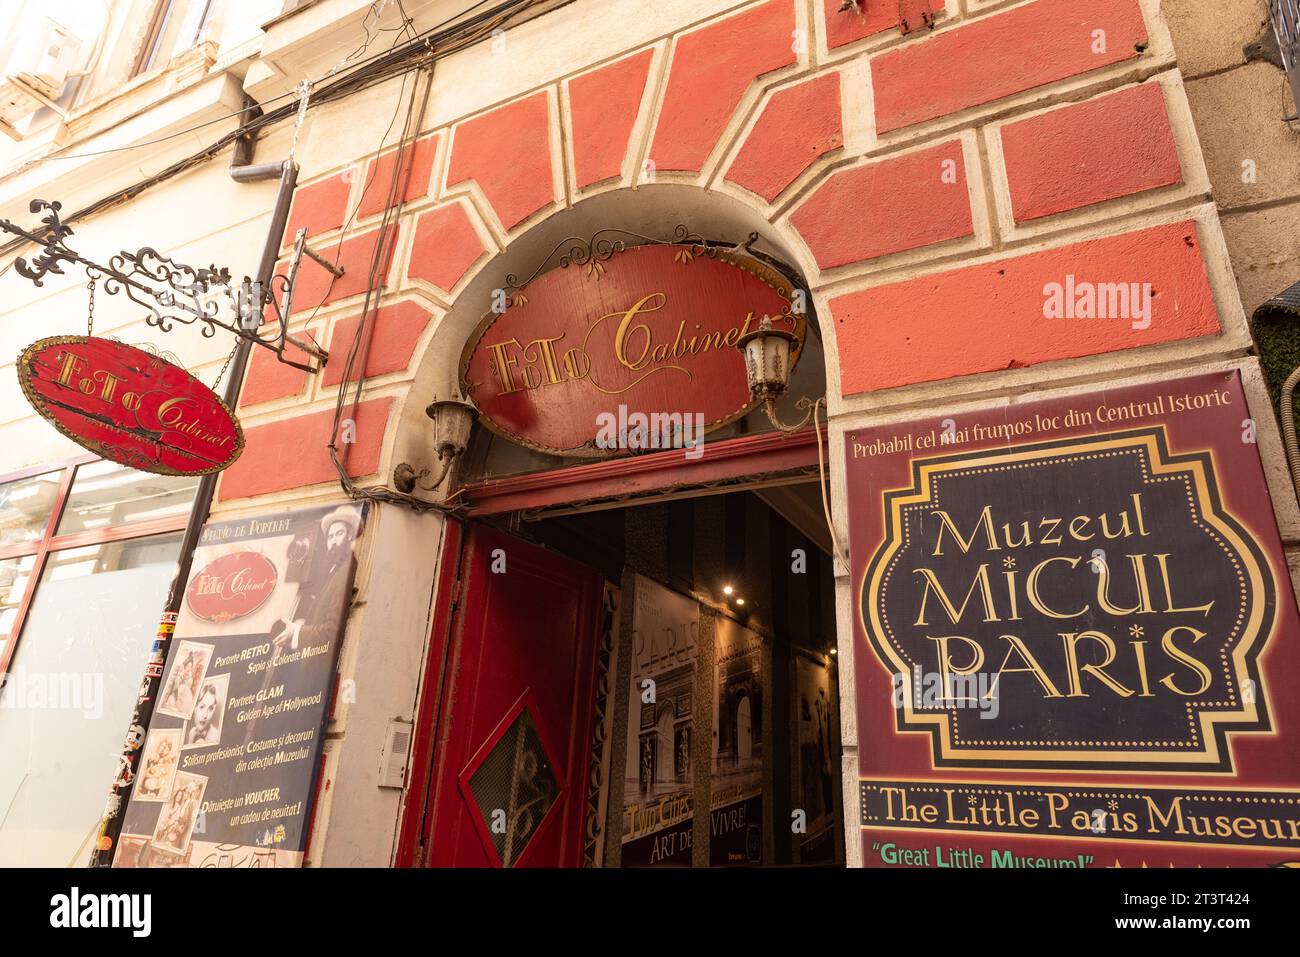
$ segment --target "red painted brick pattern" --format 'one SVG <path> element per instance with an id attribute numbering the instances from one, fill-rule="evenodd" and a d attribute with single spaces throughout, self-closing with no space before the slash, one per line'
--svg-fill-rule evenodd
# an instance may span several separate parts
<path id="1" fill-rule="evenodd" d="M 417 221 L 408 273 L 410 277 L 424 279 L 449 292 L 485 250 L 462 204 L 454 203 L 422 214 Z"/>
<path id="2" fill-rule="evenodd" d="M 401 192 L 401 179 L 408 177 L 402 201 L 410 202 L 428 195 L 433 164 L 441 134 L 437 134 L 417 141 L 404 151 L 393 150 L 368 164 L 358 211 L 358 217 L 366 217 L 382 211 L 386 206 L 392 187 L 392 177 L 399 153 L 402 157 L 398 188 Z"/>
<path id="3" fill-rule="evenodd" d="M 763 5 L 688 34 L 678 40 L 673 53 L 670 76 L 649 159 L 661 170 L 700 171 L 753 79 L 794 62 L 795 13 L 793 0 L 771 0 Z"/>
<path id="4" fill-rule="evenodd" d="M 378 309 L 370 319 L 371 325 L 365 334 L 370 338 L 364 373 L 369 378 L 406 369 L 410 363 L 417 341 L 428 325 L 431 314 L 417 303 L 408 300 Z M 345 365 L 357 332 L 360 316 L 353 316 L 340 320 L 335 324 L 331 337 L 329 351 L 331 358 L 324 371 L 324 386 L 338 385 L 343 379 Z M 356 381 L 359 364 L 357 360 L 348 381 Z"/>
<path id="5" fill-rule="evenodd" d="M 571 81 L 568 87 L 576 184 L 581 188 L 606 179 L 619 176 L 643 95 L 653 51 L 647 50 L 581 76 Z"/>
<path id="6" fill-rule="evenodd" d="M 842 388 L 845 395 L 1126 349 L 1214 334 L 1221 330 L 1193 222 L 1185 221 L 935 274 L 840 296 L 829 303 L 836 323 Z M 1153 295 L 1150 327 L 1136 330 L 1126 318 L 1044 318 L 1047 284 L 1066 285 L 1068 275 L 1078 284 L 1151 283 Z"/>
<path id="7" fill-rule="evenodd" d="M 341 256 L 338 244 L 317 250 L 327 261 L 336 262 L 344 271 L 344 275 L 336 279 L 325 269 L 309 258 L 304 257 L 297 277 L 293 307 L 295 314 L 362 293 L 367 289 L 379 231 L 373 231 L 343 240 Z M 397 229 L 389 229 L 375 283 L 386 282 L 396 245 Z"/>
<path id="8" fill-rule="evenodd" d="M 871 65 L 878 131 L 885 132 L 946 115 L 1139 56 L 1135 46 L 1146 43 L 1147 35 L 1138 0 L 1040 0 L 898 47 L 875 57 Z M 1097 52 L 1098 37 L 1104 35 L 1104 51 Z"/>
<path id="9" fill-rule="evenodd" d="M 221 501 L 249 497 L 333 481 L 338 478 L 328 450 L 334 415 L 332 408 L 245 429 L 245 448 L 239 459 L 223 473 L 219 492 Z M 349 475 L 355 478 L 373 474 L 378 470 L 390 408 L 394 401 L 391 396 L 364 401 L 357 407 L 355 441 L 348 447 L 347 462 Z"/>
<path id="10" fill-rule="evenodd" d="M 852 169 L 839 171 L 830 176 L 791 217 L 791 223 L 807 243 L 822 270 L 974 234 L 961 141 L 951 141 L 936 147 Z"/>
<path id="11" fill-rule="evenodd" d="M 290 245 L 294 242 L 298 229 L 305 226 L 310 237 L 335 229 L 341 228 L 345 221 L 350 187 L 348 177 L 341 173 L 318 182 L 298 188 L 295 192 L 283 240 L 283 245 Z"/>
<path id="12" fill-rule="evenodd" d="M 549 107 L 547 94 L 542 92 L 499 108 L 461 124 L 455 129 L 447 184 L 451 186 L 472 179 L 478 183 L 506 229 L 510 229 L 555 200 L 549 132 Z"/>
<path id="13" fill-rule="evenodd" d="M 1001 135 L 1015 221 L 1022 222 L 1159 187 L 1177 184 L 1183 180 L 1178 154 L 1160 85 L 1154 82 L 1049 112 L 1002 128 Z"/>
<path id="14" fill-rule="evenodd" d="M 861 12 L 841 11 L 843 0 L 822 0 L 826 26 L 827 46 L 832 50 L 860 39 L 882 33 L 899 26 L 899 4 L 893 0 L 863 0 Z M 936 12 L 944 9 L 944 0 L 930 0 L 930 8 Z M 921 23 L 911 25 L 913 30 L 920 29 Z"/>
<path id="15" fill-rule="evenodd" d="M 775 93 L 767 104 L 727 174 L 727 179 L 757 193 L 770 203 L 820 156 L 841 146 L 843 139 L 839 74 L 832 72 Z"/>
<path id="16" fill-rule="evenodd" d="M 301 394 L 307 381 L 308 373 L 280 361 L 274 353 L 268 349 L 257 348 L 252 351 L 248 374 L 241 392 L 240 402 L 241 408 L 259 403 Z M 307 354 L 291 344 L 286 343 L 284 354 L 286 358 L 301 362 L 309 361 Z M 299 335 L 306 341 L 311 342 L 310 330 Z"/>

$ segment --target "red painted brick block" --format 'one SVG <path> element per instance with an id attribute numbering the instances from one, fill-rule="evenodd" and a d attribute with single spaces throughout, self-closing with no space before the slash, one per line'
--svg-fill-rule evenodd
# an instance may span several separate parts
<path id="1" fill-rule="evenodd" d="M 757 193 L 770 203 L 820 156 L 841 146 L 843 141 L 839 74 L 833 72 L 775 93 L 760 116 L 728 173 L 727 179 Z"/>
<path id="2" fill-rule="evenodd" d="M 417 341 L 428 325 L 431 314 L 417 303 L 409 300 L 378 309 L 370 319 L 370 326 L 364 335 L 371 337 L 363 374 L 368 378 L 406 369 L 410 363 Z M 360 316 L 351 316 L 336 323 L 331 336 L 329 352 L 331 358 L 324 370 L 324 386 L 338 385 L 343 379 L 347 358 L 357 333 Z M 355 381 L 358 377 L 359 362 L 355 362 L 349 381 Z"/>
<path id="3" fill-rule="evenodd" d="M 791 217 L 791 223 L 808 245 L 821 269 L 826 269 L 974 234 L 961 142 L 956 140 L 932 148 L 832 174 Z"/>
<path id="4" fill-rule="evenodd" d="M 863 0 L 861 13 L 850 10 L 842 11 L 843 0 L 823 0 L 828 48 L 832 50 L 852 42 L 887 31 L 899 26 L 900 22 L 898 3 L 891 0 Z M 936 12 L 944 9 L 944 0 L 930 0 L 930 9 Z M 910 24 L 913 30 L 921 28 L 921 23 Z"/>
<path id="5" fill-rule="evenodd" d="M 399 152 L 402 156 L 398 187 L 401 194 L 401 180 L 406 177 L 406 188 L 401 198 L 403 202 L 410 202 L 428 195 L 433 164 L 440 137 L 440 133 L 417 141 L 404 151 L 393 150 L 368 164 L 358 211 L 358 217 L 365 217 L 382 211 L 387 204 L 392 187 L 392 180 Z"/>
<path id="6" fill-rule="evenodd" d="M 763 5 L 688 34 L 678 39 L 672 57 L 671 72 L 649 159 L 660 169 L 699 172 L 750 85 L 757 77 L 795 62 L 794 42 L 795 12 L 792 0 L 771 0 Z"/>
<path id="7" fill-rule="evenodd" d="M 1153 82 L 1002 127 L 1001 135 L 1015 221 L 1022 222 L 1159 187 L 1181 183 L 1182 172 L 1160 85 Z"/>
<path id="8" fill-rule="evenodd" d="M 318 182 L 298 188 L 295 192 L 282 245 L 290 245 L 294 242 L 298 229 L 305 226 L 310 237 L 335 229 L 341 228 L 345 221 L 350 185 L 347 177 L 341 173 Z"/>
<path id="9" fill-rule="evenodd" d="M 555 200 L 549 134 L 549 106 L 546 92 L 542 92 L 499 108 L 461 124 L 455 130 L 447 182 L 450 186 L 472 179 L 478 183 L 506 229 L 512 228 Z"/>
<path id="10" fill-rule="evenodd" d="M 344 275 L 336 279 L 326 270 L 308 257 L 304 257 L 297 276 L 293 308 L 295 314 L 365 292 L 369 282 L 372 263 L 380 230 L 373 231 L 343 240 L 341 256 L 338 244 L 317 250 L 327 261 L 336 262 L 344 271 Z M 376 277 L 376 283 L 386 282 L 394 254 L 397 237 L 397 229 L 389 229 Z"/>
<path id="11" fill-rule="evenodd" d="M 1136 46 L 1146 43 L 1147 35 L 1138 0 L 1040 0 L 893 49 L 874 58 L 871 65 L 878 131 L 885 132 L 946 115 L 1139 56 Z"/>
<path id="12" fill-rule="evenodd" d="M 408 271 L 409 277 L 424 279 L 449 292 L 485 250 L 485 248 L 461 203 L 453 203 L 422 214 L 417 221 Z"/>
<path id="13" fill-rule="evenodd" d="M 647 80 L 652 51 L 647 50 L 581 76 L 571 81 L 568 90 L 569 96 L 576 184 L 580 188 L 620 175 Z"/>
<path id="14" fill-rule="evenodd" d="M 836 322 L 842 389 L 846 395 L 1216 334 L 1221 330 L 1193 221 L 1185 221 L 931 275 L 840 296 L 829 303 Z M 1050 284 L 1064 287 L 1070 283 L 1078 303 L 1087 285 L 1150 283 L 1152 295 L 1149 327 L 1133 328 L 1137 318 L 1046 318 L 1045 310 Z"/>
<path id="15" fill-rule="evenodd" d="M 338 477 L 328 451 L 335 412 L 331 408 L 245 429 L 245 448 L 239 459 L 222 474 L 219 499 L 226 501 L 335 481 Z M 363 402 L 357 407 L 355 441 L 347 449 L 348 474 L 354 478 L 374 474 L 378 470 L 393 397 L 383 397 Z M 341 456 L 345 446 L 339 445 Z"/>
<path id="16" fill-rule="evenodd" d="M 253 349 L 247 377 L 241 391 L 240 406 L 245 407 L 273 400 L 301 394 L 309 373 L 282 362 L 270 349 Z M 286 343 L 284 354 L 287 359 L 308 363 L 310 356 L 292 344 Z M 301 337 L 310 343 L 313 330 L 309 329 Z"/>

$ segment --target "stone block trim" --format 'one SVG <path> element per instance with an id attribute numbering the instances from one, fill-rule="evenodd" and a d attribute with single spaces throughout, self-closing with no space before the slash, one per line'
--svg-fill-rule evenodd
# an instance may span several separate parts
<path id="1" fill-rule="evenodd" d="M 369 345 L 365 360 L 364 375 L 369 378 L 404 370 L 409 366 L 417 343 L 430 322 L 431 313 L 416 302 L 404 301 L 377 309 L 370 318 Z M 361 317 L 355 315 L 337 321 L 333 328 L 328 349 L 331 359 L 323 372 L 323 385 L 327 387 L 342 383 L 348 355 L 356 336 Z M 356 361 L 348 381 L 355 381 L 358 377 L 360 361 Z"/>
<path id="2" fill-rule="evenodd" d="M 966 23 L 879 54 L 871 63 L 877 130 L 883 133 L 941 117 L 1140 56 L 1147 43 L 1147 32 L 1138 0 L 1037 0 L 1031 3 Z"/>
<path id="3" fill-rule="evenodd" d="M 1002 147 L 1011 196 L 1013 217 L 1019 223 L 1156 188 L 1180 184 L 1184 179 L 1160 84 L 1152 82 L 1007 125 L 1001 129 Z"/>
<path id="4" fill-rule="evenodd" d="M 337 472 L 330 458 L 329 448 L 334 412 L 332 406 L 322 410 L 245 428 L 245 448 L 239 459 L 222 474 L 218 497 L 224 501 L 290 490 L 337 480 Z M 346 447 L 349 476 L 358 479 L 378 472 L 393 397 L 387 396 L 364 401 L 357 406 L 355 418 L 355 441 Z"/>
<path id="5" fill-rule="evenodd" d="M 570 80 L 568 87 L 575 182 L 579 189 L 621 175 L 648 78 L 653 51 L 648 49 Z"/>
<path id="6" fill-rule="evenodd" d="M 1103 353 L 1216 334 L 1220 324 L 1202 256 L 1195 223 L 1189 220 L 918 277 L 831 298 L 829 307 L 836 325 L 843 395 Z M 1074 316 L 1086 312 L 1088 289 L 1105 312 L 1119 312 L 1119 284 L 1148 284 L 1152 294 L 1149 326 L 1135 329 L 1136 318 L 1047 318 L 1049 293 L 1072 299 Z"/>
<path id="7" fill-rule="evenodd" d="M 861 5 L 862 11 L 842 10 L 843 0 L 822 0 L 827 47 L 832 50 L 864 38 L 880 34 L 900 26 L 899 6 L 897 2 L 873 2 L 866 0 Z M 945 10 L 944 0 L 929 0 L 930 9 L 936 13 Z M 912 30 L 918 29 L 921 24 L 911 24 Z"/>
<path id="8" fill-rule="evenodd" d="M 309 185 L 301 186 L 295 190 L 282 246 L 292 246 L 299 228 L 306 227 L 310 237 L 341 228 L 345 223 L 351 184 L 350 169 Z"/>
<path id="9" fill-rule="evenodd" d="M 831 174 L 789 219 L 823 270 L 949 240 L 972 236 L 974 228 L 961 140 L 953 140 L 931 148 Z"/>
<path id="10" fill-rule="evenodd" d="M 657 170 L 700 172 L 754 79 L 796 62 L 795 41 L 796 16 L 794 0 L 770 0 L 764 4 L 679 37 L 672 53 L 671 71 L 649 156 Z"/>
<path id="11" fill-rule="evenodd" d="M 294 314 L 363 293 L 368 288 L 372 263 L 379 234 L 378 229 L 366 233 L 350 237 L 337 244 L 316 250 L 323 258 L 340 266 L 344 271 L 343 275 L 336 278 L 309 257 L 304 257 L 297 276 L 294 303 Z M 377 282 L 387 282 L 396 245 L 397 229 L 391 229 L 385 243 L 376 278 Z"/>
<path id="12" fill-rule="evenodd" d="M 409 278 L 426 280 L 444 291 L 451 291 L 460 280 L 485 251 L 485 247 L 474 227 L 464 204 L 457 202 L 422 213 L 416 221 L 408 271 Z"/>
<path id="13" fill-rule="evenodd" d="M 819 157 L 842 147 L 843 132 L 839 73 L 831 72 L 776 92 L 763 110 L 727 174 L 727 179 L 763 197 L 768 203 L 772 202 Z"/>
<path id="14" fill-rule="evenodd" d="M 307 382 L 309 373 L 282 362 L 270 349 L 253 348 L 247 375 L 241 392 L 240 403 L 241 408 L 288 397 L 301 395 Z M 294 361 L 309 362 L 310 358 L 306 353 L 286 342 L 284 356 Z M 309 328 L 299 335 L 308 342 L 316 330 Z"/>
<path id="15" fill-rule="evenodd" d="M 434 161 L 441 138 L 441 134 L 420 139 L 405 150 L 393 150 L 370 162 L 367 166 L 362 185 L 362 193 L 357 212 L 358 217 L 364 218 L 380 212 L 387 206 L 398 155 L 402 154 L 401 168 L 398 173 L 400 190 L 400 178 L 407 177 L 405 190 L 398 198 L 405 202 L 412 202 L 429 194 Z"/>
<path id="16" fill-rule="evenodd" d="M 550 133 L 550 108 L 548 95 L 544 90 L 459 124 L 454 130 L 450 165 L 447 177 L 448 188 L 472 180 L 478 184 L 505 229 L 510 230 L 538 211 L 555 201 Z"/>

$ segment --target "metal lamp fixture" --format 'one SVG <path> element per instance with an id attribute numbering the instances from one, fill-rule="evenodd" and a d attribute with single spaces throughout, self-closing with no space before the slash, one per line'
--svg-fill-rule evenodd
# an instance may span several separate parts
<path id="1" fill-rule="evenodd" d="M 796 403 L 797 407 L 806 411 L 804 416 L 798 423 L 790 425 L 780 422 L 774 402 L 788 391 L 791 368 L 791 353 L 799 339 L 793 333 L 774 328 L 771 317 L 764 315 L 757 329 L 740 337 L 736 343 L 744 358 L 751 396 L 763 401 L 767 417 L 778 430 L 789 432 L 803 428 L 814 415 L 816 403 L 802 396 Z"/>
<path id="2" fill-rule="evenodd" d="M 408 463 L 402 462 L 394 469 L 394 484 L 400 491 L 410 494 L 417 486 L 426 491 L 434 491 L 445 481 L 455 460 L 464 453 L 468 445 L 473 426 L 478 416 L 478 411 L 469 401 L 454 398 L 440 400 L 436 399 L 427 406 L 425 411 L 434 424 L 433 446 L 442 465 L 436 480 L 429 484 L 419 481 L 431 474 L 429 467 L 417 470 Z"/>

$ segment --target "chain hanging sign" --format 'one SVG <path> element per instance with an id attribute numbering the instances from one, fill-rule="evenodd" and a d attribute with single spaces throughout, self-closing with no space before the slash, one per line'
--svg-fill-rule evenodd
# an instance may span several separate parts
<path id="1" fill-rule="evenodd" d="M 30 404 L 65 436 L 97 455 L 141 471 L 169 475 L 201 475 L 224 470 L 240 456 L 244 443 L 243 431 L 229 407 L 210 389 L 184 369 L 146 350 L 107 339 L 87 336 L 60 336 L 43 339 L 26 348 L 17 361 L 19 381 Z"/>

